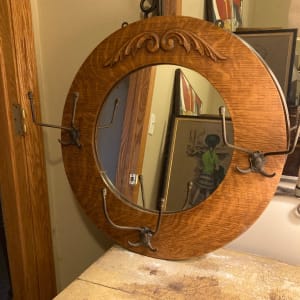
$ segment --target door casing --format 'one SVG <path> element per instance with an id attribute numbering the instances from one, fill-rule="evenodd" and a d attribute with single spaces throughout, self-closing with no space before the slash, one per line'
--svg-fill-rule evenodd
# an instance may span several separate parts
<path id="1" fill-rule="evenodd" d="M 56 292 L 55 277 L 51 231 L 43 142 L 41 129 L 31 123 L 29 105 L 27 97 L 28 91 L 33 91 L 35 95 L 39 94 L 37 82 L 37 73 L 31 15 L 30 0 L 0 0 L 0 126 L 1 130 L 0 149 L 0 186 L 2 198 L 2 205 L 8 251 L 10 272 L 14 299 L 52 299 Z M 24 123 L 26 127 L 26 134 L 18 135 L 15 131 L 14 119 L 12 110 L 14 105 L 19 105 L 24 111 Z M 36 109 L 39 113 L 39 104 L 36 100 Z"/>

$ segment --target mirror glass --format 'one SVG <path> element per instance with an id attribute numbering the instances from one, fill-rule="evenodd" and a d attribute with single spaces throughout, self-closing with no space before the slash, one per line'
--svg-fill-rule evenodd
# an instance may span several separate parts
<path id="1" fill-rule="evenodd" d="M 121 80 L 110 92 L 99 114 L 95 138 L 99 165 L 111 187 L 124 199 L 145 209 L 154 210 L 158 209 L 161 198 L 164 198 L 164 211 L 178 211 L 192 207 L 204 201 L 216 188 L 223 179 L 231 160 L 232 151 L 223 144 L 221 120 L 219 116 L 219 107 L 225 104 L 219 93 L 204 77 L 192 70 L 174 65 L 158 65 L 137 70 Z M 233 130 L 229 115 L 227 115 L 227 137 L 229 142 L 233 143 Z"/>

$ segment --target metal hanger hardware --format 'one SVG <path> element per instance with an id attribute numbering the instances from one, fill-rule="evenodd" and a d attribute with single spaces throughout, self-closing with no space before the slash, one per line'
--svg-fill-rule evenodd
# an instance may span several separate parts
<path id="1" fill-rule="evenodd" d="M 161 200 L 161 202 L 157 221 L 155 230 L 154 231 L 152 230 L 148 227 L 144 226 L 142 227 L 124 226 L 119 225 L 113 222 L 109 215 L 107 208 L 106 197 L 107 199 L 107 189 L 103 187 L 102 191 L 103 205 L 105 217 L 112 227 L 113 227 L 120 230 L 134 230 L 139 232 L 139 241 L 135 242 L 128 241 L 128 244 L 133 247 L 138 247 L 142 246 L 147 248 L 151 250 L 152 251 L 157 251 L 157 249 L 152 246 L 151 241 L 153 236 L 159 231 L 161 223 L 163 206 L 164 204 L 164 199 Z"/>
<path id="2" fill-rule="evenodd" d="M 240 173 L 245 174 L 252 172 L 260 173 L 262 175 L 266 177 L 274 177 L 276 173 L 269 174 L 265 172 L 264 168 L 266 161 L 266 156 L 281 155 L 287 155 L 292 154 L 295 150 L 299 138 L 300 130 L 300 123 L 299 119 L 300 114 L 300 110 L 297 111 L 296 125 L 288 130 L 290 135 L 292 131 L 296 130 L 295 138 L 293 144 L 290 145 L 288 149 L 283 151 L 267 152 L 266 153 L 259 151 L 253 151 L 237 146 L 230 144 L 227 140 L 226 126 L 225 113 L 225 107 L 221 106 L 219 109 L 220 116 L 222 117 L 222 133 L 224 144 L 229 147 L 233 149 L 248 153 L 250 166 L 247 169 L 243 169 L 237 166 L 236 168 Z"/>
<path id="3" fill-rule="evenodd" d="M 98 129 L 106 129 L 112 127 L 113 123 L 115 119 L 116 114 L 120 99 L 118 98 L 116 98 L 114 104 L 114 106 L 111 119 L 110 122 L 104 125 L 97 126 Z"/>
<path id="4" fill-rule="evenodd" d="M 38 126 L 59 129 L 63 130 L 68 131 L 70 136 L 70 140 L 68 141 L 64 141 L 58 140 L 62 145 L 66 146 L 71 145 L 76 145 L 79 149 L 81 146 L 79 129 L 75 127 L 75 119 L 77 104 L 77 102 L 79 98 L 79 93 L 75 92 L 73 94 L 73 106 L 72 113 L 71 126 L 67 127 L 55 125 L 39 122 L 36 119 L 36 115 L 34 105 L 34 99 L 33 92 L 29 91 L 27 94 L 30 104 L 32 119 L 33 123 Z"/>

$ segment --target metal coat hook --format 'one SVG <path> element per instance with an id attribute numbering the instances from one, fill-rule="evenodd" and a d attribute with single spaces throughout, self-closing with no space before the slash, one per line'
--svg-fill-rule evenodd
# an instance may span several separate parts
<path id="1" fill-rule="evenodd" d="M 30 102 L 30 106 L 31 110 L 32 120 L 35 125 L 43 127 L 47 127 L 52 128 L 64 130 L 69 132 L 70 137 L 70 141 L 64 141 L 58 140 L 61 144 L 66 146 L 71 145 L 75 145 L 80 148 L 81 146 L 79 138 L 80 138 L 79 129 L 75 127 L 75 118 L 77 103 L 79 97 L 79 93 L 75 92 L 74 94 L 73 92 L 73 107 L 72 114 L 71 127 L 67 127 L 55 125 L 39 122 L 36 119 L 36 115 L 34 105 L 34 99 L 33 92 L 29 91 L 27 95 Z"/>
<path id="2" fill-rule="evenodd" d="M 144 14 L 144 18 L 148 18 L 151 13 L 153 17 L 154 16 L 161 16 L 163 15 L 162 0 L 141 0 L 140 5 L 140 7 L 141 9 Z"/>
<path id="3" fill-rule="evenodd" d="M 290 129 L 290 133 L 296 129 L 295 139 L 293 144 L 289 146 L 289 149 L 283 151 L 269 152 L 253 151 L 237 146 L 228 143 L 227 138 L 226 128 L 225 111 L 225 107 L 221 106 L 219 109 L 220 114 L 222 118 L 222 132 L 224 144 L 229 147 L 233 149 L 248 153 L 249 159 L 250 167 L 246 169 L 242 169 L 237 166 L 236 169 L 241 173 L 246 174 L 252 172 L 256 172 L 266 177 L 274 177 L 276 173 L 269 174 L 265 172 L 264 168 L 267 156 L 278 155 L 287 155 L 292 154 L 295 150 L 299 136 L 300 130 L 300 124 L 299 119 L 300 110 L 298 110 L 298 114 L 297 118 L 296 125 Z"/>
<path id="4" fill-rule="evenodd" d="M 156 227 L 154 231 L 152 230 L 148 227 L 142 227 L 122 226 L 118 225 L 112 221 L 109 215 L 107 208 L 106 197 L 107 199 L 107 189 L 103 187 L 102 192 L 103 203 L 104 213 L 106 218 L 110 224 L 112 226 L 117 229 L 122 230 L 132 230 L 139 231 L 139 241 L 135 242 L 128 241 L 128 244 L 133 247 L 138 247 L 142 246 L 147 248 L 151 250 L 152 251 L 157 251 L 157 249 L 152 246 L 151 241 L 152 237 L 158 232 L 161 224 L 162 212 L 163 205 L 164 203 L 164 199 L 162 199 L 158 217 Z"/>
<path id="5" fill-rule="evenodd" d="M 294 126 L 290 128 L 289 132 L 290 136 L 292 132 L 295 131 L 294 140 L 292 145 L 291 143 L 288 149 L 284 151 L 270 152 L 265 153 L 265 156 L 278 155 L 288 155 L 292 154 L 295 150 L 297 145 L 300 134 L 300 107 L 299 105 L 297 109 L 296 116 L 295 124 Z M 289 140 L 291 140 L 291 135 L 290 138 Z"/>
<path id="6" fill-rule="evenodd" d="M 117 109 L 117 108 L 119 104 L 120 99 L 118 98 L 116 98 L 115 101 L 113 110 L 111 119 L 109 123 L 104 125 L 97 126 L 98 129 L 103 129 L 110 128 L 113 124 L 115 117 Z"/>

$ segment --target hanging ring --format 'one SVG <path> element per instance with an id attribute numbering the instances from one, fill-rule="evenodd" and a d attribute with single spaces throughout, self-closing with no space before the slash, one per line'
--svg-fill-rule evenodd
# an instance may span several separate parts
<path id="1" fill-rule="evenodd" d="M 241 167 L 236 166 L 236 170 L 243 174 L 247 174 L 251 172 L 254 172 L 259 173 L 264 176 L 270 178 L 275 176 L 275 173 L 269 174 L 264 170 L 265 164 L 266 162 L 265 153 L 258 151 L 253 151 L 234 145 L 230 144 L 227 140 L 226 124 L 225 113 L 225 108 L 226 107 L 222 106 L 219 108 L 219 112 L 222 119 L 222 135 L 224 144 L 232 149 L 247 153 L 250 165 L 249 168 L 245 169 L 239 168 Z"/>

